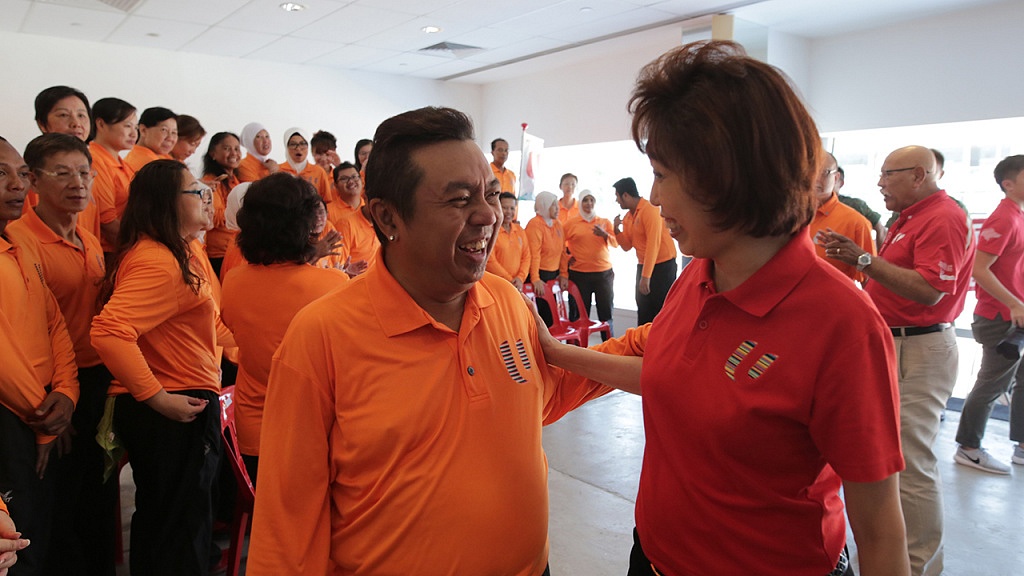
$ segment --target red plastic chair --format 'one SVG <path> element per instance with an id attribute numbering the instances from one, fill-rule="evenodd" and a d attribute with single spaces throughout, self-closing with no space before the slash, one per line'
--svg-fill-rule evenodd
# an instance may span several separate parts
<path id="1" fill-rule="evenodd" d="M 234 415 L 233 397 L 234 385 L 223 389 L 220 396 L 222 437 L 224 441 L 224 455 L 228 458 L 238 486 L 235 509 L 232 520 L 230 544 L 228 555 L 227 576 L 238 576 L 245 536 L 250 526 L 255 500 L 254 489 L 237 446 L 237 438 Z"/>
<path id="2" fill-rule="evenodd" d="M 540 296 L 548 305 L 552 313 L 554 323 L 548 329 L 552 336 L 561 341 L 581 346 L 583 341 L 581 333 L 575 328 L 570 326 L 561 318 L 562 314 L 557 309 L 557 303 L 552 294 L 549 286 L 544 296 Z M 524 284 L 523 291 L 536 306 L 537 296 L 531 284 Z"/>
<path id="3" fill-rule="evenodd" d="M 584 341 L 589 343 L 589 334 L 594 332 L 603 333 L 608 340 L 612 337 L 611 328 L 607 321 L 591 321 L 588 314 L 581 294 L 576 284 L 570 280 L 568 284 L 567 292 L 574 302 L 579 313 L 579 318 L 570 324 L 579 330 L 584 336 Z"/>

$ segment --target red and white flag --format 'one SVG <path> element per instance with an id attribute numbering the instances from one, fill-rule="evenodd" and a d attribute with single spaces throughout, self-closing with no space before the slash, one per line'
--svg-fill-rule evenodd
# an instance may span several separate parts
<path id="1" fill-rule="evenodd" d="M 527 133 L 527 124 L 523 123 L 522 148 L 520 178 L 519 199 L 531 201 L 534 199 L 535 189 L 535 179 L 538 172 L 540 155 L 543 149 L 544 143 L 543 139 Z"/>

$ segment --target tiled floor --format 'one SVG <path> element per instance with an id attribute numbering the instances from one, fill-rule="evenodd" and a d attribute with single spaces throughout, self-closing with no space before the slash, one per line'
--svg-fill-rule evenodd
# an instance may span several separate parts
<path id="1" fill-rule="evenodd" d="M 640 397 L 616 392 L 583 407 L 545 429 L 544 442 L 550 466 L 549 480 L 551 500 L 551 568 L 555 576 L 620 576 L 625 574 L 633 524 L 633 510 L 644 444 Z M 1024 571 L 1024 466 L 1015 466 L 1011 477 L 996 476 L 955 465 L 952 461 L 958 413 L 950 411 L 943 424 L 937 444 L 944 486 L 947 537 L 945 574 L 952 576 L 1007 576 Z M 961 369 L 955 396 L 963 396 L 970 390 L 977 368 L 975 358 L 976 345 L 969 339 L 960 339 Z M 985 445 L 995 456 L 1008 461 L 1013 446 L 1008 440 L 1008 423 L 994 419 L 989 423 Z M 125 537 L 126 544 L 133 492 L 128 467 L 122 476 Z M 617 333 L 630 326 L 630 313 L 616 314 Z M 127 568 L 122 566 L 117 574 L 127 574 Z"/>

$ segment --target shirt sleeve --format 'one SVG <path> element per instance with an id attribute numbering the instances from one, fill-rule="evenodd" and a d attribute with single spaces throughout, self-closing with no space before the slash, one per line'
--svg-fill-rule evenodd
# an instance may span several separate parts
<path id="1" fill-rule="evenodd" d="M 537 224 L 532 219 L 527 225 L 525 231 L 528 242 L 530 255 L 530 278 L 534 281 L 539 279 L 541 248 L 543 241 L 543 232 Z"/>
<path id="2" fill-rule="evenodd" d="M 938 219 L 925 228 L 915 237 L 914 252 L 914 269 L 935 289 L 946 294 L 953 294 L 956 289 L 957 279 L 960 274 L 970 274 L 971 270 L 963 268 L 968 259 L 968 236 L 971 231 L 967 224 L 966 217 L 959 209 L 955 215 L 952 210 L 942 216 L 945 222 Z"/>
<path id="3" fill-rule="evenodd" d="M 158 393 L 163 388 L 150 368 L 138 344 L 141 336 L 175 315 L 178 310 L 178 301 L 172 294 L 168 294 L 168 287 L 183 281 L 155 262 L 142 262 L 136 261 L 126 266 L 123 262 L 113 294 L 100 313 L 94 318 L 90 334 L 92 344 L 110 371 L 125 388 L 129 390 L 137 401 L 144 401 Z"/>
<path id="4" fill-rule="evenodd" d="M 331 449 L 330 441 L 334 418 L 333 382 L 328 373 L 326 343 L 297 315 L 273 360 L 262 421 L 259 485 L 255 507 L 247 572 L 254 575 L 305 574 L 331 574 L 331 521 L 330 517 Z M 303 498 L 292 498 L 296 494 L 302 494 Z"/>
<path id="5" fill-rule="evenodd" d="M 654 215 L 652 211 L 645 210 L 639 223 L 637 223 L 643 226 L 646 232 L 646 243 L 644 261 L 641 276 L 648 279 L 652 276 L 654 267 L 658 263 L 659 251 L 661 243 L 662 232 L 664 225 L 660 216 Z"/>
<path id="6" fill-rule="evenodd" d="M 531 269 L 532 263 L 532 257 L 528 241 L 525 235 L 525 232 L 521 230 L 519 234 L 513 236 L 514 240 L 518 242 L 518 249 L 514 245 L 512 249 L 517 249 L 521 251 L 520 267 L 515 276 L 525 283 Z"/>
<path id="7" fill-rule="evenodd" d="M 64 319 L 55 296 L 47 288 L 46 292 L 47 302 L 47 317 L 51 348 L 53 354 L 54 370 L 51 382 L 52 390 L 62 393 L 70 399 L 77 405 L 79 397 L 79 386 L 74 347 Z"/>

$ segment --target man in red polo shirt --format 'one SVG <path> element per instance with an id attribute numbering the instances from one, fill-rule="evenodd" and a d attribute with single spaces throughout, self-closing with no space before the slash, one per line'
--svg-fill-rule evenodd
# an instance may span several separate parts
<path id="1" fill-rule="evenodd" d="M 887 208 L 899 214 L 876 258 L 844 236 L 832 233 L 826 242 L 826 256 L 855 266 L 869 277 L 865 289 L 893 332 L 896 347 L 901 401 L 901 441 L 907 468 L 900 476 L 901 499 L 906 521 L 908 549 L 913 575 L 939 575 L 943 568 L 943 513 L 938 468 L 933 446 L 943 410 L 955 384 L 959 355 L 952 323 L 963 309 L 975 254 L 972 230 L 964 212 L 937 184 L 936 158 L 930 149 L 912 145 L 893 151 L 884 161 L 878 183 Z"/>

